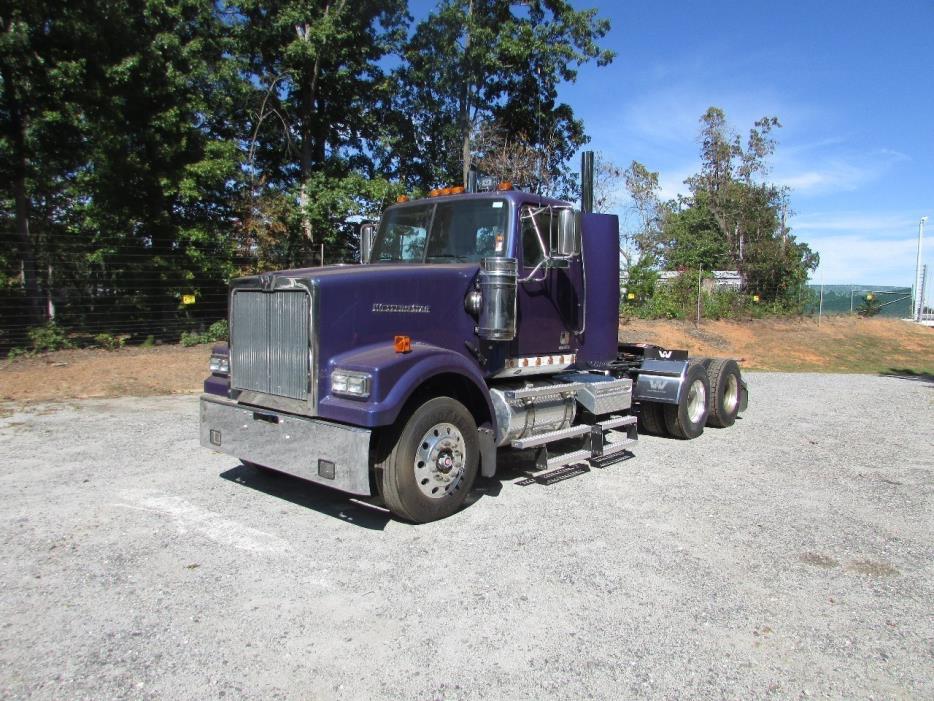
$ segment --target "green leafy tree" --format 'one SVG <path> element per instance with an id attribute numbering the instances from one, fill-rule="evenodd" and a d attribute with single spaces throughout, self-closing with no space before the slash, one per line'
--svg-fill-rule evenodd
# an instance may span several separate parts
<path id="1" fill-rule="evenodd" d="M 609 29 L 608 21 L 598 18 L 595 10 L 575 10 L 564 0 L 529 0 L 521 5 L 503 0 L 442 0 L 435 11 L 417 25 L 405 51 L 406 64 L 398 71 L 400 82 L 406 87 L 399 100 L 399 110 L 407 115 L 408 128 L 397 155 L 398 170 L 408 180 L 428 188 L 440 182 L 465 182 L 474 156 L 473 137 L 482 123 L 494 124 L 506 142 L 524 142 L 540 152 L 539 180 L 555 181 L 554 174 L 561 171 L 569 156 L 586 141 L 582 124 L 574 118 L 571 107 L 557 102 L 557 85 L 562 81 L 575 81 L 578 67 L 591 61 L 606 66 L 614 55 L 597 44 Z"/>
<path id="2" fill-rule="evenodd" d="M 313 199 L 330 195 L 313 188 L 334 184 L 339 197 L 342 182 L 353 174 L 374 175 L 372 156 L 385 140 L 387 120 L 383 116 L 394 86 L 380 63 L 402 44 L 407 23 L 405 0 L 318 0 L 310 2 L 295 0 L 234 0 L 226 5 L 236 37 L 236 50 L 242 58 L 244 77 L 255 87 L 252 103 L 247 167 L 255 200 L 268 203 L 270 192 L 294 192 L 298 200 L 297 211 L 305 243 L 319 242 L 330 233 L 310 216 L 315 206 Z M 323 171 L 330 177 L 322 181 Z"/>
<path id="3" fill-rule="evenodd" d="M 769 300 L 783 300 L 794 305 L 801 300 L 808 273 L 817 267 L 820 258 L 807 244 L 796 240 L 787 224 L 789 191 L 767 181 L 769 157 L 774 153 L 776 143 L 771 132 L 781 126 L 776 117 L 765 117 L 754 123 L 745 142 L 729 128 L 724 111 L 712 106 L 701 118 L 701 171 L 687 180 L 693 196 L 681 201 L 666 223 L 665 236 L 671 241 L 665 256 L 672 265 L 702 265 L 707 269 L 724 267 L 739 269 L 749 289 L 761 290 Z"/>
<path id="4" fill-rule="evenodd" d="M 18 255 L 24 268 L 24 294 L 31 302 L 44 292 L 57 319 L 98 330 L 108 323 L 134 325 L 153 318 L 177 324 L 178 297 L 183 292 L 217 293 L 230 271 L 225 231 L 229 223 L 231 194 L 239 177 L 239 156 L 233 120 L 239 78 L 231 72 L 226 28 L 209 0 L 149 0 L 144 3 L 78 0 L 66 4 L 27 2 L 0 18 L 4 29 L 0 56 L 4 109 L 0 116 L 5 134 L 1 147 L 10 156 L 13 212 L 18 238 Z"/>

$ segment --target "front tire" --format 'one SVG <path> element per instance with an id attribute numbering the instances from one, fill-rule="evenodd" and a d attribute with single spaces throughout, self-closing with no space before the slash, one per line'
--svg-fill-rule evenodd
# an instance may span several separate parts
<path id="1" fill-rule="evenodd" d="M 699 363 L 688 366 L 681 398 L 677 405 L 664 405 L 664 412 L 665 424 L 670 436 L 681 439 L 692 439 L 701 435 L 708 417 L 708 397 L 710 393 L 710 385 L 707 373 L 703 365 Z"/>
<path id="2" fill-rule="evenodd" d="M 417 523 L 423 523 L 443 519 L 455 513 L 462 505 L 476 478 L 479 462 L 479 441 L 476 424 L 471 414 L 460 402 L 448 397 L 439 397 L 430 400 L 418 407 L 406 421 L 401 430 L 388 435 L 388 453 L 375 465 L 382 494 L 388 508 L 399 517 Z"/>

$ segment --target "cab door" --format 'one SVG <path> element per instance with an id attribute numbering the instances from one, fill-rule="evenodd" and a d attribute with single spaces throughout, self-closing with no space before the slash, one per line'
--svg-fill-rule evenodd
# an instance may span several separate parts
<path id="1" fill-rule="evenodd" d="M 580 255 L 569 259 L 567 268 L 546 267 L 546 261 L 557 241 L 558 213 L 554 207 L 525 204 L 519 210 L 518 240 L 516 245 L 519 268 L 519 280 L 517 294 L 517 337 L 513 344 L 514 357 L 544 356 L 577 352 L 578 342 L 575 332 L 581 330 L 580 321 L 583 317 L 582 300 L 582 264 Z"/>

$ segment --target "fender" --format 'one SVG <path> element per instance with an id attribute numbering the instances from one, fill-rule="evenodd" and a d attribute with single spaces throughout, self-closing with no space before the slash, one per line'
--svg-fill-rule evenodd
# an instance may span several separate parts
<path id="1" fill-rule="evenodd" d="M 411 352 L 397 353 L 391 343 L 383 343 L 362 347 L 333 357 L 328 364 L 326 377 L 321 378 L 321 398 L 318 407 L 319 417 L 370 428 L 389 425 L 396 421 L 402 408 L 419 386 L 434 376 L 446 373 L 452 373 L 466 378 L 483 396 L 494 425 L 495 416 L 487 387 L 482 374 L 472 360 L 456 352 L 430 344 L 413 342 Z M 366 401 L 330 395 L 330 373 L 337 368 L 366 372 L 371 375 L 371 394 Z"/>
<path id="2" fill-rule="evenodd" d="M 639 401 L 648 401 L 672 404 L 676 404 L 680 402 L 683 389 L 684 378 L 689 364 L 687 360 L 645 360 L 638 370 L 638 374 L 633 389 L 633 399 Z"/>

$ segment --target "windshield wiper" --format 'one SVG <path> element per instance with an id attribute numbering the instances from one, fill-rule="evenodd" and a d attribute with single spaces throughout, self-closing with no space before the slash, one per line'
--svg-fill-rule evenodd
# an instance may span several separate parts
<path id="1" fill-rule="evenodd" d="M 439 254 L 428 255 L 428 260 L 437 259 L 439 258 L 444 259 L 449 259 L 454 260 L 458 262 L 466 262 L 470 260 L 469 257 L 460 255 L 445 253 L 439 253 Z"/>

